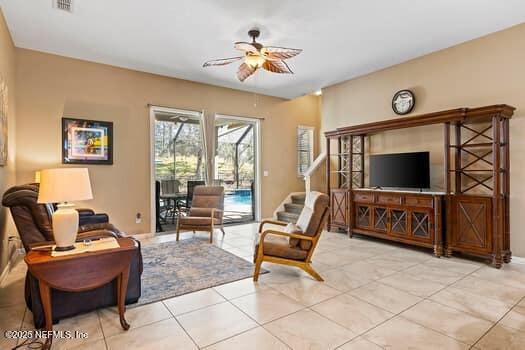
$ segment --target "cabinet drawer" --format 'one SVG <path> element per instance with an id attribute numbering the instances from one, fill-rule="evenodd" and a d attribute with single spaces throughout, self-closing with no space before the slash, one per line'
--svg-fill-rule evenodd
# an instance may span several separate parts
<path id="1" fill-rule="evenodd" d="M 373 203 L 374 199 L 374 195 L 371 193 L 363 193 L 355 192 L 354 195 L 354 201 L 358 202 Z"/>
<path id="2" fill-rule="evenodd" d="M 384 204 L 401 204 L 401 195 L 391 194 L 379 194 L 377 198 L 377 203 Z"/>
<path id="3" fill-rule="evenodd" d="M 406 206 L 423 207 L 432 208 L 433 206 L 433 199 L 428 197 L 410 196 L 406 196 L 405 201 Z"/>

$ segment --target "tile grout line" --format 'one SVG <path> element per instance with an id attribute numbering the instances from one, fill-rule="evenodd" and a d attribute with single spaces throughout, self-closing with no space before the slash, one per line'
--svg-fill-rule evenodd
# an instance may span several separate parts
<path id="1" fill-rule="evenodd" d="M 337 322 L 325 316 L 310 308 L 322 303 L 338 297 L 344 294 L 349 295 L 375 307 L 391 312 L 362 299 L 357 296 L 351 295 L 351 291 L 374 283 L 382 283 L 380 280 L 395 274 L 400 273 L 415 267 L 423 265 L 428 261 L 434 260 L 430 258 L 427 260 L 421 261 L 402 269 L 377 279 L 372 280 L 358 287 L 349 290 L 345 292 L 327 285 L 335 290 L 341 294 L 339 294 L 308 306 L 301 305 L 301 309 L 291 313 L 272 320 L 265 323 L 259 323 L 234 304 L 231 300 L 233 300 L 257 293 L 257 291 L 252 293 L 243 294 L 230 299 L 227 298 L 212 287 L 210 288 L 223 297 L 226 300 L 180 314 L 176 316 L 173 313 L 161 299 L 163 306 L 167 308 L 169 313 L 176 321 L 196 346 L 200 349 L 200 348 L 178 320 L 177 317 L 209 307 L 223 303 L 227 301 L 242 313 L 255 322 L 258 326 L 223 339 L 213 344 L 206 345 L 206 348 L 218 343 L 222 342 L 259 327 L 264 329 L 277 339 L 279 339 L 284 345 L 288 347 L 288 344 L 275 335 L 266 328 L 265 325 L 287 317 L 302 311 L 309 310 L 330 321 L 346 329 L 349 329 L 341 325 Z M 430 299 L 430 298 L 452 286 L 458 282 L 468 277 L 483 268 L 485 266 L 480 266 L 471 272 L 454 281 L 444 285 L 444 287 L 424 297 L 416 296 L 423 299 L 401 311 L 377 325 L 351 339 L 351 340 L 338 346 L 339 347 L 351 342 L 360 337 L 365 340 L 370 341 L 368 338 L 364 337 L 364 335 L 388 321 L 398 316 L 409 321 L 419 325 L 422 327 L 444 335 L 461 343 L 459 340 L 413 321 L 405 318 L 400 314 L 426 300 L 468 314 L 469 313 Z M 522 297 L 521 299 L 511 306 L 509 310 L 495 322 L 494 321 L 486 320 L 491 322 L 494 324 L 470 347 L 472 348 L 497 325 L 500 324 L 501 320 L 509 314 L 525 297 Z M 97 316 L 102 333 L 106 349 L 108 349 L 106 337 L 98 311 L 97 312 Z M 362 260 L 365 261 L 384 256 L 388 256 L 390 252 L 384 252 L 376 255 L 372 255 Z M 355 261 L 344 265 L 336 266 L 325 271 L 337 270 L 341 271 L 344 266 L 349 266 L 359 262 Z M 286 295 L 271 285 L 266 286 L 282 295 Z M 139 328 L 167 320 L 165 319 L 142 325 Z M 27 310 L 25 310 L 20 326 L 22 327 Z M 491 280 L 475 276 L 475 277 L 485 281 L 493 282 Z M 396 287 L 385 284 L 391 288 L 398 289 Z M 234 249 L 242 250 L 238 247 L 232 246 Z M 337 249 L 322 252 L 324 253 L 337 250 Z M 399 290 L 412 295 L 412 293 L 401 290 Z M 350 247 L 353 249 L 359 249 L 359 247 Z M 432 280 L 422 277 L 425 280 L 433 281 Z M 231 245 L 227 242 L 223 243 L 227 245 Z M 305 276 L 301 276 L 298 278 L 302 278 Z M 471 315 L 475 317 L 479 316 Z M 403 247 L 395 247 L 399 248 Z"/>
<path id="2" fill-rule="evenodd" d="M 222 342 L 233 338 L 249 331 L 257 328 L 261 325 L 255 320 L 241 310 L 228 300 L 225 301 L 234 307 L 244 315 L 254 322 L 255 322 L 256 326 L 255 327 L 251 327 L 238 333 L 236 333 L 225 338 L 219 340 L 215 342 L 209 344 L 204 347 L 199 347 L 199 349 L 203 349 Z"/>
<path id="3" fill-rule="evenodd" d="M 442 332 L 426 326 L 415 321 L 408 319 L 400 314 L 425 301 L 434 302 L 430 298 L 435 295 L 448 288 L 459 281 L 464 279 L 468 277 L 479 270 L 484 266 L 480 266 L 479 268 L 467 274 L 455 281 L 445 285 L 444 287 L 429 295 L 424 297 L 418 296 L 423 299 L 417 302 L 417 303 L 397 314 L 396 315 L 408 321 L 416 324 L 424 328 L 432 331 L 447 337 L 456 341 L 462 344 L 464 344 L 470 347 L 471 345 L 465 343 L 453 337 Z M 464 311 L 453 308 L 446 305 L 442 306 L 448 307 L 460 312 L 464 312 Z M 483 337 L 483 334 L 476 342 Z M 371 329 L 365 333 L 365 334 L 371 331 Z M 411 294 L 413 293 L 408 293 Z"/>
<path id="4" fill-rule="evenodd" d="M 493 324 L 474 344 L 473 343 L 470 349 L 472 349 L 479 343 L 481 339 L 487 335 L 496 325 L 500 324 L 500 328 L 501 327 L 503 326 L 499 323 L 502 321 L 503 317 L 504 318 L 519 304 L 525 299 L 525 297 L 523 297 L 513 305 L 502 317 L 498 319 L 498 321 Z"/>
<path id="5" fill-rule="evenodd" d="M 104 330 L 100 316 L 99 310 L 96 310 L 97 316 L 97 318 L 99 322 L 99 326 L 100 326 L 103 338 L 102 338 L 104 342 L 105 348 L 107 350 L 109 349 L 108 346 Z"/>
<path id="6" fill-rule="evenodd" d="M 470 275 L 482 268 L 484 266 L 480 266 L 479 268 L 469 273 L 457 280 L 451 283 L 446 285 L 442 288 L 426 297 L 422 297 L 406 291 L 402 291 L 415 296 L 421 298 L 421 300 L 407 308 L 395 314 L 391 317 L 385 320 L 373 327 L 358 335 L 358 337 L 362 337 L 367 340 L 377 345 L 382 348 L 385 348 L 380 345 L 365 337 L 366 334 L 385 323 L 397 317 L 401 317 L 407 319 L 400 314 L 426 300 L 432 301 L 427 298 L 429 298 L 454 284 L 460 280 L 465 278 Z M 414 322 L 424 328 L 435 332 L 443 335 L 454 340 L 464 344 L 466 344 L 454 338 L 433 329 L 420 324 L 416 322 Z M 395 273 L 405 272 L 409 269 L 417 265 L 423 265 L 426 261 L 420 262 L 403 269 Z M 359 287 L 353 289 L 357 289 L 370 284 L 374 282 L 381 283 L 378 279 Z M 383 310 L 391 312 L 359 298 L 358 299 L 368 303 L 373 306 L 381 308 Z M 392 288 L 399 289 L 386 284 L 384 284 Z M 410 320 L 407 321 L 412 322 L 414 321 Z M 432 259 L 428 259 L 429 262 Z M 347 329 L 349 328 L 342 326 Z M 352 291 L 350 290 L 348 293 Z M 351 342 L 352 340 L 348 341 Z"/>
<path id="7" fill-rule="evenodd" d="M 163 305 L 168 311 L 172 316 L 173 320 L 174 319 L 184 332 L 189 338 L 196 347 L 197 349 L 201 349 L 194 339 L 191 336 L 188 332 L 179 321 L 166 304 L 164 304 L 164 301 L 160 301 Z M 160 320 L 159 322 L 161 322 Z"/>
<path id="8" fill-rule="evenodd" d="M 418 265 L 421 265 L 428 261 L 432 260 L 432 258 L 427 259 L 422 262 L 416 262 L 412 265 L 406 267 L 396 271 L 391 274 L 382 277 L 378 279 L 372 280 L 358 287 L 353 288 L 346 292 L 342 292 L 339 290 L 332 287 L 331 288 L 341 293 L 313 304 L 306 306 L 302 309 L 288 315 L 279 318 L 269 322 L 268 323 L 276 321 L 283 318 L 294 314 L 300 311 L 309 310 L 330 321 L 354 333 L 356 333 L 350 329 L 327 317 L 319 313 L 315 310 L 312 307 L 346 294 L 353 290 L 370 284 L 376 282 L 380 283 L 379 280 L 395 274 L 403 272 Z M 357 338 L 362 336 L 370 331 L 375 328 L 399 315 L 399 314 L 416 305 L 426 299 L 419 296 L 416 296 L 422 298 L 420 301 L 396 314 L 393 313 L 393 316 L 385 320 L 377 325 L 358 335 L 347 342 L 340 345 L 339 347 L 347 343 L 352 341 Z M 385 255 L 390 254 L 387 252 L 371 256 L 363 260 L 368 260 L 376 257 Z M 360 300 L 372 306 L 379 307 L 367 301 L 357 298 Z M 343 267 L 354 264 L 360 262 L 358 261 L 347 264 L 341 266 Z M 377 344 L 371 341 L 373 343 L 377 345 L 382 348 L 385 348 Z M 336 267 L 331 270 L 341 269 Z M 449 286 L 447 284 L 443 289 Z M 390 286 L 389 287 L 397 289 L 397 288 Z M 391 311 L 385 310 L 386 311 L 392 313 Z M 366 340 L 370 341 L 369 339 L 365 338 Z M 376 265 L 378 267 L 382 266 Z M 455 283 L 455 281 L 451 283 Z M 424 327 L 428 329 L 430 328 Z M 429 329 L 433 331 L 435 330 Z"/>

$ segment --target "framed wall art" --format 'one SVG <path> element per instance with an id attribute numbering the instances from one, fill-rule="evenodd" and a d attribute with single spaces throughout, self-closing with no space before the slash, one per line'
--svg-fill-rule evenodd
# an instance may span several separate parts
<path id="1" fill-rule="evenodd" d="M 109 165 L 113 164 L 113 123 L 111 122 L 80 119 L 64 117 L 62 120 L 62 162 L 65 164 L 102 164 Z"/>

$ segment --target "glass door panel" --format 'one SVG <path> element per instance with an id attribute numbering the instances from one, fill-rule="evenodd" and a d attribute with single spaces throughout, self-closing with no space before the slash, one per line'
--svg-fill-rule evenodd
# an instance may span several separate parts
<path id="1" fill-rule="evenodd" d="M 256 149 L 256 132 L 255 123 L 244 119 L 230 118 L 217 116 L 215 122 L 215 172 L 214 170 L 215 182 L 225 187 L 225 211 L 224 215 L 225 223 L 254 221 L 255 215 Z"/>

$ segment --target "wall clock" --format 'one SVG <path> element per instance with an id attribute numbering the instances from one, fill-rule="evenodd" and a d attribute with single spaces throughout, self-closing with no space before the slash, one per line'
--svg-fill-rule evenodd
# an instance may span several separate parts
<path id="1" fill-rule="evenodd" d="M 415 105 L 415 97 L 412 91 L 408 90 L 401 90 L 396 92 L 392 99 L 392 108 L 395 113 L 399 115 L 404 115 L 410 113 L 413 109 Z"/>

